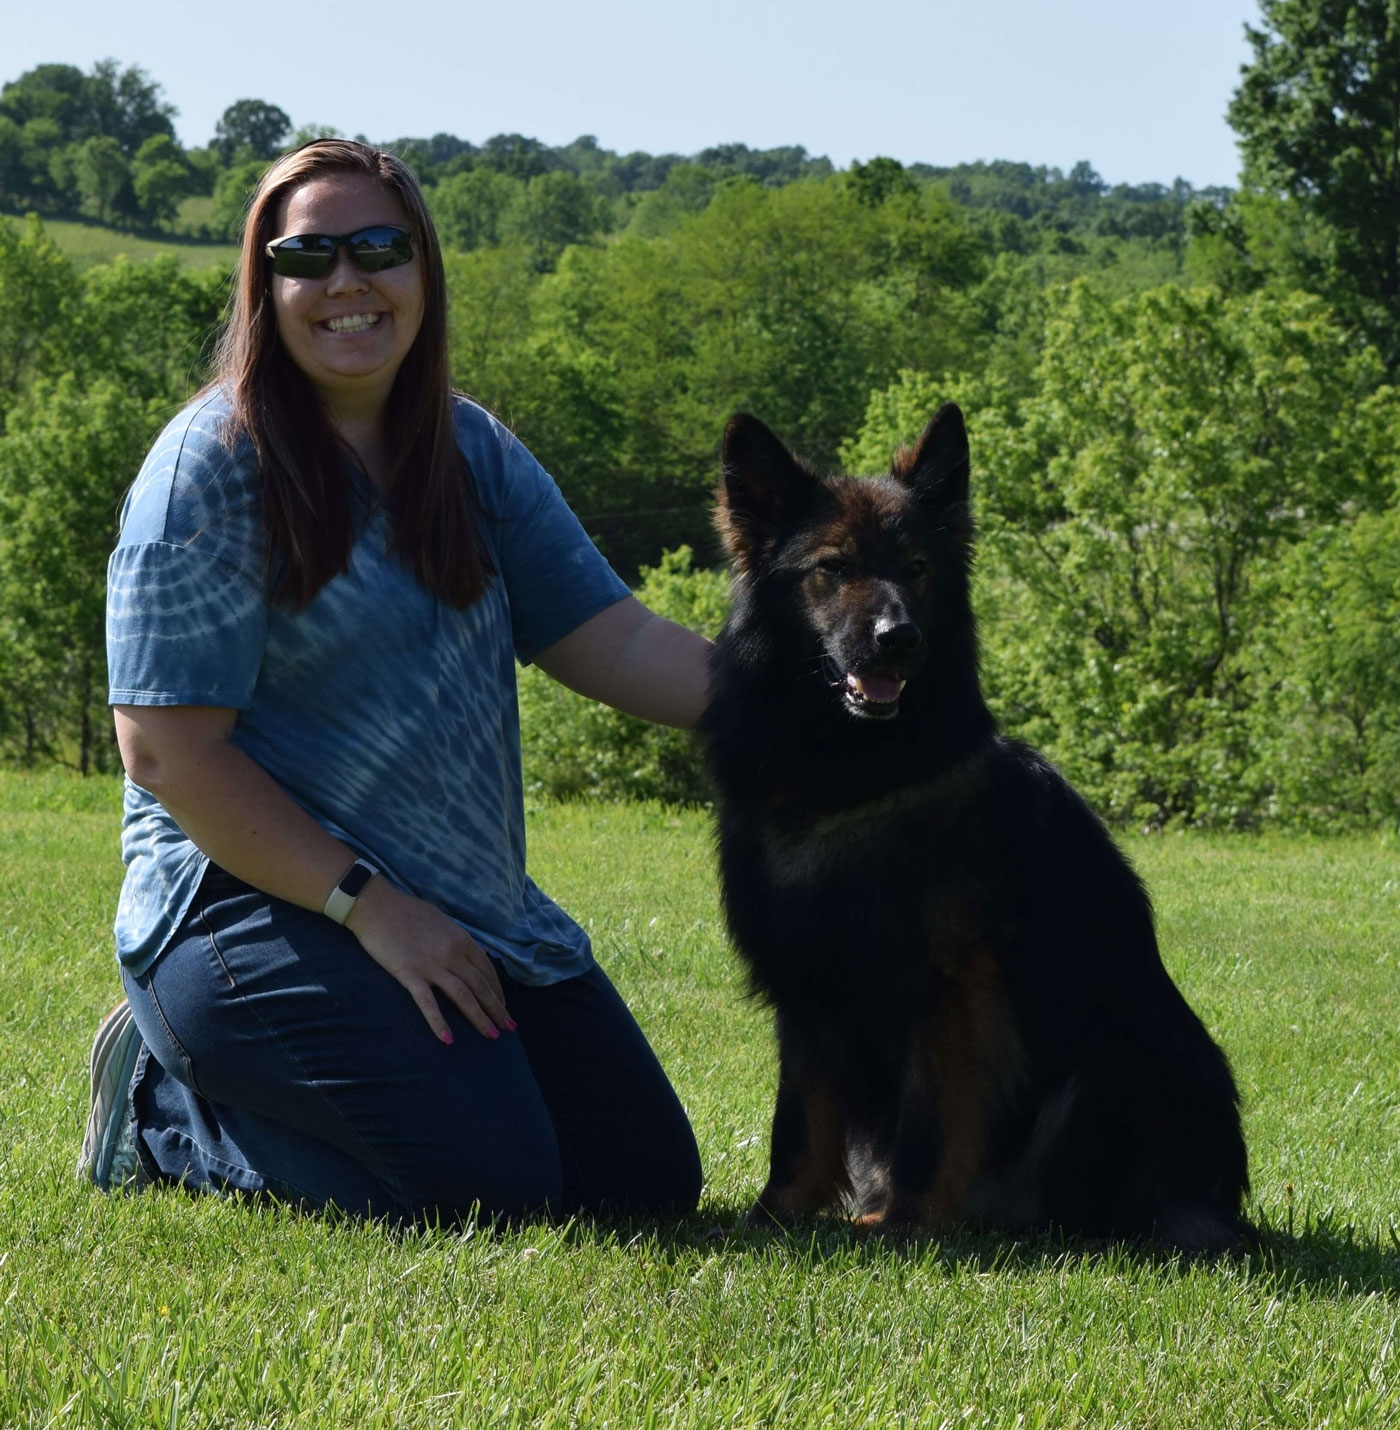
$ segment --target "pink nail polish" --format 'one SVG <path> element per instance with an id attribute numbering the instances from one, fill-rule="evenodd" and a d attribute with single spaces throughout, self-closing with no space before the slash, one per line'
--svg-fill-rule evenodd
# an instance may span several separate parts
<path id="1" fill-rule="evenodd" d="M 498 1029 L 492 1025 L 488 1030 L 488 1037 L 494 1040 L 499 1039 L 500 1034 Z"/>
<path id="2" fill-rule="evenodd" d="M 507 1016 L 504 1025 L 508 1031 L 515 1032 L 517 1028 L 515 1021 Z"/>
<path id="3" fill-rule="evenodd" d="M 450 1046 L 454 1041 L 453 1036 L 450 1030 L 445 1030 L 440 1036 L 443 1043 Z"/>

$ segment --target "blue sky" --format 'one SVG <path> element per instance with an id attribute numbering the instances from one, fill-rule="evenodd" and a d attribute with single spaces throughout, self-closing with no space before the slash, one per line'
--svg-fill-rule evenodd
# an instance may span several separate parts
<path id="1" fill-rule="evenodd" d="M 1170 5 L 1129 0 L 983 0 L 952 5 L 942 0 L 711 0 L 683 5 L 635 0 L 512 0 L 506 4 L 324 0 L 239 8 L 106 0 L 11 6 L 0 51 L 0 78 L 10 79 L 38 62 L 63 61 L 85 68 L 106 55 L 145 68 L 181 112 L 176 127 L 187 145 L 206 142 L 223 107 L 241 97 L 281 104 L 297 123 L 322 123 L 379 140 L 446 130 L 478 142 L 492 133 L 517 130 L 556 145 L 590 132 L 607 148 L 686 152 L 733 139 L 757 147 L 797 143 L 842 165 L 877 154 L 941 164 L 1003 157 L 1065 168 L 1086 158 L 1112 183 L 1185 178 L 1197 185 L 1234 183 L 1239 164 L 1225 109 L 1249 53 L 1242 26 L 1259 18 L 1256 0 L 1179 0 Z"/>

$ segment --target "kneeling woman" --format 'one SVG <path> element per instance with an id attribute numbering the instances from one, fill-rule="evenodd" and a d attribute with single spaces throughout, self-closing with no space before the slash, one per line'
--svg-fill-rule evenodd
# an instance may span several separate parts
<path id="1" fill-rule="evenodd" d="M 117 948 L 127 1000 L 103 1025 L 93 1052 L 94 1103 L 81 1168 L 100 1185 L 157 1180 L 262 1193 L 408 1222 L 538 1210 L 690 1210 L 700 1195 L 700 1163 L 686 1115 L 640 1030 L 593 959 L 586 934 L 527 878 L 514 660 L 532 661 L 575 690 L 651 720 L 688 727 L 704 705 L 708 642 L 643 609 L 592 546 L 548 476 L 505 428 L 449 387 L 444 270 L 432 225 L 414 178 L 394 157 L 361 144 L 325 139 L 283 156 L 267 173 L 249 208 L 234 306 L 213 385 L 158 438 L 129 496 L 108 576 L 109 691 L 127 775 Z"/>

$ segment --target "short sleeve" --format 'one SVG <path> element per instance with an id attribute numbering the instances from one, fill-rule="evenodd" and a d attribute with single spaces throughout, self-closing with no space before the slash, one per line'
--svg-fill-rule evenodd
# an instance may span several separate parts
<path id="1" fill-rule="evenodd" d="M 631 594 L 587 535 L 550 476 L 520 441 L 476 407 L 459 403 L 459 436 L 465 407 L 473 420 L 463 445 L 477 480 L 510 610 L 513 644 L 517 658 L 525 664 L 599 612 Z"/>
<path id="2" fill-rule="evenodd" d="M 119 546 L 109 559 L 106 637 L 110 704 L 195 705 L 247 709 L 256 684 L 267 633 L 266 591 L 236 567 L 196 546 L 153 541 Z"/>

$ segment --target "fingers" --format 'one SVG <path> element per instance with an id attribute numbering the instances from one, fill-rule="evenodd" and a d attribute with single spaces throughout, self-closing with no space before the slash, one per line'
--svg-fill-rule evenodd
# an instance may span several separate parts
<path id="1" fill-rule="evenodd" d="M 427 983 L 405 982 L 404 985 L 435 1035 L 442 1042 L 450 1045 L 453 1041 L 453 1036 L 441 1012 L 431 987 Z"/>
<path id="2" fill-rule="evenodd" d="M 468 939 L 468 957 L 472 966 L 486 986 L 486 995 L 500 1007 L 507 1021 L 511 1021 L 511 1015 L 506 1010 L 506 995 L 496 974 L 496 966 L 486 955 L 485 950 L 473 941 Z M 476 988 L 475 981 L 471 987 Z M 511 1028 L 515 1027 L 512 1021 Z"/>
<path id="3" fill-rule="evenodd" d="M 516 1026 L 507 1009 L 500 979 L 488 955 L 469 935 L 430 904 L 408 896 L 398 896 L 398 917 L 392 921 L 366 918 L 352 929 L 367 952 L 407 989 L 435 1036 L 446 1045 L 454 1041 L 436 994 L 443 993 L 481 1035 L 495 1040 L 501 1029 L 514 1032 Z"/>
<path id="4" fill-rule="evenodd" d="M 455 973 L 445 973 L 439 982 L 439 988 L 468 1020 L 486 1037 L 496 1038 L 500 1028 L 513 1032 L 516 1026 L 502 1002 L 485 985 L 484 980 L 473 983 Z"/>

